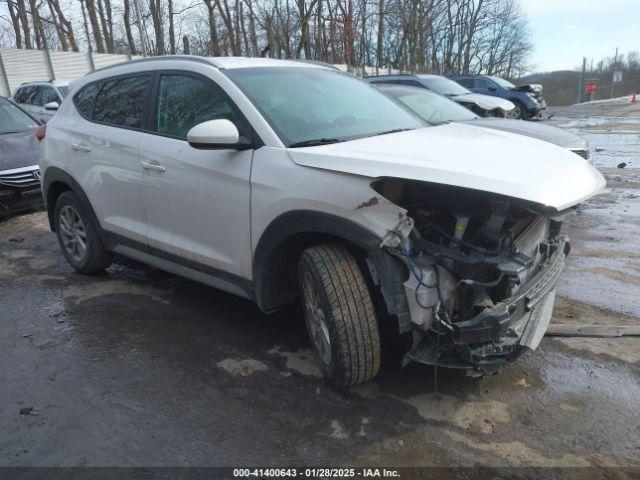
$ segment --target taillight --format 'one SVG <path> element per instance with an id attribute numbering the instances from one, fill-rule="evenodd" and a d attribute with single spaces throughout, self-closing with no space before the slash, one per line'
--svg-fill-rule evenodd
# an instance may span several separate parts
<path id="1" fill-rule="evenodd" d="M 38 141 L 42 141 L 45 138 L 46 134 L 47 126 L 46 124 L 42 124 L 37 128 L 35 136 Z"/>

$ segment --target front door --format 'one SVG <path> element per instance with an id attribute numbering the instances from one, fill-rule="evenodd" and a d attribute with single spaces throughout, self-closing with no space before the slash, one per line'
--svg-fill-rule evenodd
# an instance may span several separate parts
<path id="1" fill-rule="evenodd" d="M 47 122 L 52 118 L 56 111 L 54 110 L 47 110 L 45 107 L 46 104 L 54 102 L 60 105 L 62 101 L 59 97 L 58 94 L 54 88 L 50 86 L 42 86 L 42 97 L 40 113 L 38 118 L 46 122 Z"/>
<path id="2" fill-rule="evenodd" d="M 250 218 L 250 173 L 253 150 L 238 151 L 230 149 L 214 150 L 195 149 L 186 142 L 187 133 L 193 126 L 208 120 L 226 118 L 236 124 L 242 133 L 241 119 L 235 108 L 217 85 L 210 79 L 190 73 L 168 72 L 158 74 L 154 105 L 152 109 L 150 128 L 154 133 L 144 133 L 139 147 L 142 197 L 148 221 L 148 244 L 154 249 L 211 269 L 214 274 L 220 271 L 247 279 L 251 279 Z"/>

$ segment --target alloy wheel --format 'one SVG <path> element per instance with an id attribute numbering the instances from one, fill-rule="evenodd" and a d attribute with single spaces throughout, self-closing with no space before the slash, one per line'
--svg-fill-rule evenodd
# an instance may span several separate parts
<path id="1" fill-rule="evenodd" d="M 59 223 L 60 233 L 63 245 L 68 255 L 75 261 L 79 263 L 83 262 L 87 256 L 87 235 L 84 223 L 75 208 L 69 205 L 65 205 L 60 211 L 59 216 Z"/>
<path id="2" fill-rule="evenodd" d="M 309 333 L 315 348 L 320 358 L 325 365 L 330 365 L 332 357 L 330 335 L 325 312 L 322 307 L 318 288 L 315 281 L 309 272 L 305 272 L 303 278 L 303 285 L 302 285 L 304 300 L 305 317 Z"/>

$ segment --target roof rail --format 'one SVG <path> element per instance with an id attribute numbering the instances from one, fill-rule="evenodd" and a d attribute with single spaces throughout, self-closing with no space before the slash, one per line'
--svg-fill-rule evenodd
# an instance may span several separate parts
<path id="1" fill-rule="evenodd" d="M 20 83 L 20 86 L 37 83 L 52 83 L 55 81 L 52 79 L 48 79 L 50 80 L 36 80 L 28 81 Z"/>
<path id="2" fill-rule="evenodd" d="M 304 63 L 312 64 L 325 67 L 330 68 L 334 70 L 341 71 L 338 67 L 332 64 L 325 62 L 316 60 L 304 59 L 291 59 L 294 61 Z"/>
<path id="3" fill-rule="evenodd" d="M 144 63 L 152 61 L 182 60 L 187 60 L 195 62 L 202 63 L 219 68 L 221 68 L 215 62 L 213 57 L 207 57 L 187 55 L 161 55 L 163 56 L 148 57 L 141 59 L 122 62 L 100 68 L 86 74 L 89 75 L 97 72 L 101 72 L 113 68 L 125 65 Z"/>

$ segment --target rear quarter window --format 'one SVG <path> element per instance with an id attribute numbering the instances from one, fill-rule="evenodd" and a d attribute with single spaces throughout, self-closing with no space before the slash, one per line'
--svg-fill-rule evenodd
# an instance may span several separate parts
<path id="1" fill-rule="evenodd" d="M 88 119 L 92 119 L 93 113 L 93 107 L 98 90 L 98 83 L 92 83 L 82 88 L 79 92 L 75 94 L 73 100 L 77 110 L 84 117 Z"/>

